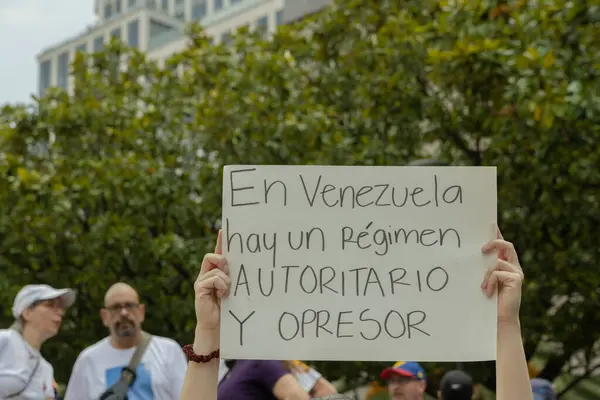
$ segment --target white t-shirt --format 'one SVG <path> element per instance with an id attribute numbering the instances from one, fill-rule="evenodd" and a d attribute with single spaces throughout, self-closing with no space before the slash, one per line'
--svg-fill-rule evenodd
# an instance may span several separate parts
<path id="1" fill-rule="evenodd" d="M 305 364 L 295 360 L 295 368 L 292 372 L 300 385 L 306 392 L 310 392 L 313 388 L 317 382 L 322 376 L 319 372 L 309 367 Z M 218 381 L 220 383 L 222 379 L 226 376 L 229 371 L 228 367 L 226 366 L 225 362 L 222 358 L 220 361 Z"/>
<path id="2" fill-rule="evenodd" d="M 11 400 L 38 400 L 54 398 L 53 379 L 53 368 L 41 355 L 38 351 L 33 348 L 25 341 L 20 333 L 13 329 L 0 330 L 0 399 L 4 399 L 19 392 L 24 388 L 32 374 L 39 359 L 39 365 L 33 377 L 27 387 L 19 396 L 11 397 Z"/>
<path id="3" fill-rule="evenodd" d="M 178 400 L 180 395 L 187 366 L 187 360 L 180 345 L 171 339 L 157 336 L 153 336 L 151 341 L 147 348 L 137 369 L 137 378 L 128 392 L 128 400 Z M 105 338 L 84 350 L 79 356 L 75 362 L 65 395 L 65 400 L 96 400 L 110 387 L 119 380 L 122 369 L 128 365 L 136 348 L 126 349 L 117 349 L 111 345 L 109 338 Z"/>

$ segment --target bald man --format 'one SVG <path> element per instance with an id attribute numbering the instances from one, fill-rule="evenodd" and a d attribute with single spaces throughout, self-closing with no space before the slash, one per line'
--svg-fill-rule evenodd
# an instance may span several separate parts
<path id="1" fill-rule="evenodd" d="M 129 285 L 122 283 L 116 283 L 106 293 L 103 307 L 100 312 L 103 323 L 109 330 L 110 335 L 84 350 L 75 362 L 65 395 L 65 400 L 96 400 L 110 387 L 119 380 L 122 369 L 128 365 L 142 336 L 142 325 L 145 315 L 145 306 L 141 303 L 137 292 Z M 178 400 L 187 368 L 187 362 L 181 346 L 171 339 L 152 335 L 152 339 L 141 360 L 136 372 L 137 376 L 127 395 L 129 400 Z"/>

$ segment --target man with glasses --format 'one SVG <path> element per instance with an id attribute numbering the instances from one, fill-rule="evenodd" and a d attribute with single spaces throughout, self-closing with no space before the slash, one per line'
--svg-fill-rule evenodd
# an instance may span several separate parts
<path id="1" fill-rule="evenodd" d="M 103 308 L 100 313 L 103 323 L 110 330 L 110 335 L 84 350 L 76 360 L 65 395 L 65 400 L 96 400 L 109 388 L 120 379 L 122 369 L 129 364 L 137 345 L 142 337 L 142 325 L 145 315 L 145 306 L 140 303 L 138 293 L 130 286 L 123 283 L 116 283 L 106 293 Z M 187 368 L 187 362 L 181 346 L 171 339 L 153 335 L 136 371 L 136 378 L 128 393 L 129 400 L 178 400 Z"/>
<path id="2" fill-rule="evenodd" d="M 399 361 L 391 367 L 384 369 L 381 374 L 381 378 L 387 381 L 391 400 L 423 400 L 426 387 L 426 375 L 424 369 L 416 362 L 407 362 Z"/>

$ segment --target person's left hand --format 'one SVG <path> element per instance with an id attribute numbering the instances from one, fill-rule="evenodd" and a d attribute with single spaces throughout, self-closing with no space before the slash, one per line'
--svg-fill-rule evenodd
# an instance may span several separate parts
<path id="1" fill-rule="evenodd" d="M 521 299 L 522 284 L 524 276 L 516 251 L 512 243 L 505 240 L 498 227 L 497 232 L 497 238 L 485 244 L 482 249 L 483 254 L 498 251 L 498 258 L 494 266 L 488 270 L 482 283 L 481 287 L 490 298 L 498 289 L 498 322 L 519 322 L 519 314 Z"/>

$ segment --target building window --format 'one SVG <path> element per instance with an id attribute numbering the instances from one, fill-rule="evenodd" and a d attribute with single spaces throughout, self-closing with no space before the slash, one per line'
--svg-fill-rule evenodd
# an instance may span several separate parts
<path id="1" fill-rule="evenodd" d="M 167 11 L 168 13 L 169 7 L 169 0 L 162 0 L 161 4 L 162 10 Z"/>
<path id="2" fill-rule="evenodd" d="M 214 0 L 214 10 L 217 11 L 222 9 L 223 7 L 223 0 Z"/>
<path id="3" fill-rule="evenodd" d="M 116 14 L 120 14 L 122 10 L 121 0 L 115 0 L 115 12 Z"/>
<path id="4" fill-rule="evenodd" d="M 283 10 L 278 10 L 280 11 L 277 11 L 275 16 L 276 20 L 276 26 L 280 26 L 283 22 Z"/>
<path id="5" fill-rule="evenodd" d="M 128 8 L 132 8 L 136 6 L 136 0 L 128 0 Z"/>
<path id="6" fill-rule="evenodd" d="M 205 17 L 207 12 L 206 1 L 207 0 L 202 0 L 198 2 L 197 2 L 192 5 L 192 19 L 195 20 L 199 20 Z"/>
<path id="7" fill-rule="evenodd" d="M 47 60 L 40 64 L 39 79 L 39 96 L 43 96 L 45 91 L 50 87 L 51 77 L 51 61 Z"/>
<path id="8" fill-rule="evenodd" d="M 175 18 L 176 18 L 183 21 L 184 19 L 185 21 L 185 12 L 183 11 L 178 11 L 177 13 L 176 11 Z"/>
<path id="9" fill-rule="evenodd" d="M 241 3 L 242 0 L 230 0 L 230 4 L 233 5 L 240 3 Z"/>
<path id="10" fill-rule="evenodd" d="M 87 43 L 83 43 L 83 44 L 78 45 L 75 50 L 76 54 L 78 52 L 84 53 L 87 52 Z"/>
<path id="11" fill-rule="evenodd" d="M 182 6 L 183 4 L 184 6 L 184 0 L 176 0 L 176 5 Z"/>
<path id="12" fill-rule="evenodd" d="M 98 52 L 103 50 L 104 46 L 104 38 L 103 36 L 99 36 L 94 39 L 94 44 L 93 48 L 94 52 Z"/>
<path id="13" fill-rule="evenodd" d="M 127 39 L 128 45 L 134 48 L 139 48 L 139 22 L 140 21 L 137 20 L 130 22 L 127 27 Z"/>
<path id="14" fill-rule="evenodd" d="M 57 86 L 67 90 L 69 61 L 69 56 L 68 52 L 63 52 L 65 53 L 60 54 L 58 58 L 57 81 Z"/>
<path id="15" fill-rule="evenodd" d="M 263 17 L 257 20 L 256 25 L 257 30 L 259 31 L 266 32 L 268 29 L 268 17 L 266 16 Z"/>
<path id="16" fill-rule="evenodd" d="M 117 39 L 121 39 L 121 30 L 120 28 L 116 28 L 112 30 L 111 35 L 112 37 Z"/>
<path id="17" fill-rule="evenodd" d="M 150 37 L 153 38 L 164 33 L 169 31 L 173 29 L 168 25 L 162 23 L 151 18 L 150 23 Z"/>
<path id="18" fill-rule="evenodd" d="M 110 3 L 106 3 L 108 4 L 105 4 L 104 13 L 104 18 L 108 19 L 109 18 L 111 17 L 112 13 L 112 6 Z"/>
<path id="19" fill-rule="evenodd" d="M 222 33 L 221 38 L 221 42 L 224 43 L 228 43 L 230 41 L 231 37 L 231 35 L 229 31 L 225 31 L 227 32 Z"/>

